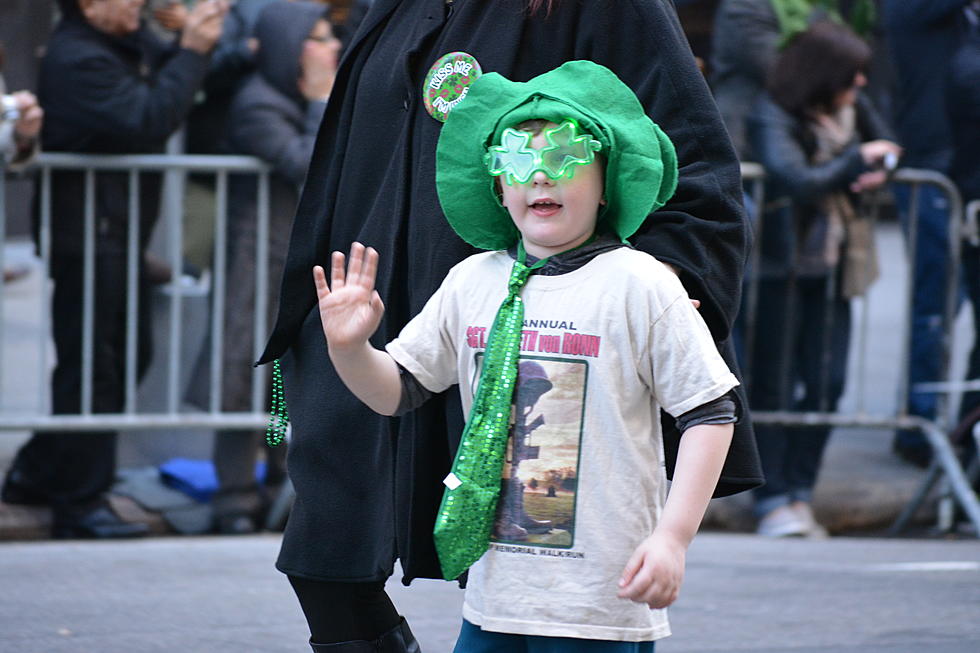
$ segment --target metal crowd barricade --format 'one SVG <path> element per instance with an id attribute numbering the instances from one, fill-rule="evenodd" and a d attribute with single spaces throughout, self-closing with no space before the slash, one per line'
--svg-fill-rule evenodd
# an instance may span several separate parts
<path id="1" fill-rule="evenodd" d="M 222 412 L 221 405 L 224 312 L 229 174 L 245 173 L 256 177 L 257 201 L 257 229 L 254 326 L 254 358 L 258 358 L 267 330 L 269 202 L 269 168 L 258 159 L 244 156 L 151 155 L 85 155 L 62 153 L 42 153 L 32 166 L 38 175 L 39 237 L 38 249 L 45 281 L 51 267 L 52 173 L 56 171 L 81 172 L 84 176 L 84 214 L 81 409 L 79 413 L 53 415 L 0 411 L 0 431 L 58 431 L 129 430 L 202 428 L 219 430 L 265 428 L 268 420 L 265 370 L 253 369 L 251 406 L 248 412 Z M 183 408 L 179 390 L 180 368 L 183 235 L 181 214 L 163 213 L 158 228 L 166 230 L 169 246 L 169 263 L 173 271 L 169 287 L 171 298 L 169 317 L 170 340 L 167 355 L 167 398 L 165 411 L 144 412 L 137 409 L 137 318 L 139 309 L 140 225 L 140 172 L 164 173 L 169 172 L 213 175 L 216 183 L 216 198 L 210 315 L 210 410 L 195 410 Z M 93 413 L 95 277 L 96 237 L 95 181 L 98 173 L 128 173 L 128 237 L 126 278 L 127 308 L 125 324 L 126 340 L 123 411 L 118 413 Z M 49 395 L 47 344 L 51 331 L 49 290 L 45 291 L 41 304 L 40 328 L 37 335 L 42 354 L 39 396 Z M 6 194 L 0 167 L 0 242 L 6 242 Z M 0 344 L 4 337 L 4 287 L 0 278 Z M 0 267 L 3 263 L 3 250 L 0 246 Z M 0 370 L 6 369 L 0 357 Z"/>
<path id="2" fill-rule="evenodd" d="M 939 407 L 933 420 L 908 414 L 906 398 L 909 386 L 910 325 L 914 284 L 914 267 L 910 265 L 904 289 L 905 300 L 901 354 L 896 361 L 898 408 L 891 414 L 869 415 L 865 393 L 868 364 L 869 308 L 868 293 L 856 301 L 863 305 L 856 330 L 852 328 L 852 337 L 856 337 L 852 351 L 857 363 L 854 374 L 847 379 L 848 384 L 856 384 L 856 407 L 852 412 L 830 406 L 823 395 L 819 411 L 797 412 L 790 410 L 751 410 L 754 423 L 788 426 L 820 426 L 916 430 L 923 434 L 933 452 L 933 460 L 923 483 L 890 529 L 897 533 L 903 529 L 940 480 L 945 484 L 940 496 L 958 503 L 976 531 L 980 535 L 980 503 L 948 438 L 945 416 L 949 390 L 972 389 L 971 385 L 951 382 L 951 360 L 953 328 L 959 289 L 958 280 L 961 242 L 965 238 L 976 242 L 980 202 L 971 203 L 971 210 L 965 213 L 958 189 L 948 178 L 931 170 L 900 169 L 893 174 L 893 183 L 911 185 L 911 198 L 908 217 L 907 261 L 915 261 L 919 192 L 924 185 L 935 187 L 946 196 L 950 207 L 949 251 L 940 379 L 931 389 L 939 393 Z M 744 341 L 743 372 L 747 387 L 751 387 L 753 354 L 759 293 L 761 248 L 757 238 L 749 259 L 742 320 Z M 764 170 L 755 163 L 742 163 L 742 175 L 753 207 L 752 220 L 756 234 L 762 234 L 765 215 Z M 791 329 L 785 329 L 783 347 L 784 374 L 788 374 L 789 358 L 792 354 Z M 873 202 L 870 210 L 872 225 L 877 222 L 878 202 Z M 825 338 L 823 364 L 826 371 L 829 357 L 829 342 Z M 827 282 L 828 300 L 832 295 L 831 284 L 838 282 L 831 275 Z M 980 425 L 973 434 L 980 445 Z M 793 315 L 784 316 L 784 324 L 792 323 Z M 915 390 L 928 389 L 917 383 Z M 791 302 L 786 312 L 793 312 Z"/>

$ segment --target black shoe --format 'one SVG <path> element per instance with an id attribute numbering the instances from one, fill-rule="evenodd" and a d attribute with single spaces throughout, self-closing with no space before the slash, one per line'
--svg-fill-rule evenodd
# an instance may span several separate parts
<path id="1" fill-rule="evenodd" d="M 314 653 L 421 653 L 421 649 L 404 618 L 400 622 L 395 628 L 373 641 L 363 640 L 343 642 L 328 644 L 318 644 L 310 641 L 310 645 Z"/>
<path id="2" fill-rule="evenodd" d="M 139 537 L 147 534 L 148 528 L 147 524 L 122 521 L 107 505 L 102 504 L 86 512 L 76 511 L 56 510 L 52 532 L 52 538 L 57 539 L 110 539 Z"/>
<path id="3" fill-rule="evenodd" d="M 26 482 L 21 473 L 15 468 L 11 468 L 6 476 L 0 496 L 0 501 L 7 504 L 28 505 L 45 505 L 49 503 L 49 499 L 46 493 L 41 492 L 31 487 Z"/>

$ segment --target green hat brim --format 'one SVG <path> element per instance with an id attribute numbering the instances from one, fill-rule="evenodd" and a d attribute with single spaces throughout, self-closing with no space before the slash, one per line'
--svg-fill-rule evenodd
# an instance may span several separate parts
<path id="1" fill-rule="evenodd" d="M 601 154 L 605 161 L 605 205 L 599 215 L 600 223 L 624 240 L 636 232 L 650 214 L 665 203 L 675 191 L 677 180 L 676 153 L 668 137 L 645 113 L 634 93 L 609 69 L 589 61 L 573 61 L 525 82 L 513 82 L 496 73 L 487 73 L 473 83 L 464 101 L 455 107 L 442 128 L 436 151 L 436 183 L 438 196 L 448 222 L 462 239 L 480 249 L 504 249 L 514 244 L 519 235 L 507 209 L 500 204 L 495 187 L 495 178 L 488 174 L 484 158 L 488 146 L 498 143 L 502 131 L 528 119 L 544 119 L 558 124 L 568 117 L 602 144 Z"/>

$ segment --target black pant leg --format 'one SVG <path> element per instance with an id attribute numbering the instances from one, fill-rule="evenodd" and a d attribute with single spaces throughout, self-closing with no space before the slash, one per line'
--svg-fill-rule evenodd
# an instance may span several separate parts
<path id="1" fill-rule="evenodd" d="M 793 307 L 789 293 L 792 286 L 784 279 L 760 281 L 756 317 L 750 386 L 748 390 L 751 409 L 766 411 L 787 409 L 792 392 L 792 383 L 786 355 L 791 349 L 794 332 L 791 326 Z M 754 427 L 757 446 L 766 484 L 754 491 L 757 500 L 787 494 L 789 487 L 785 472 L 789 446 L 787 430 L 783 425 L 761 424 L 757 422 Z"/>
<path id="2" fill-rule="evenodd" d="M 801 281 L 798 302 L 801 317 L 796 358 L 798 362 L 797 375 L 802 385 L 803 395 L 794 407 L 800 411 L 835 411 L 844 389 L 849 349 L 851 323 L 849 302 L 836 292 L 828 299 L 825 279 L 809 279 Z M 786 463 L 786 476 L 791 489 L 808 493 L 813 490 L 831 430 L 828 426 L 795 428 L 789 435 L 791 443 Z"/>
<path id="3" fill-rule="evenodd" d="M 67 510 L 88 504 L 110 489 L 115 477 L 116 433 L 112 431 L 82 432 L 52 432 L 37 432 L 19 452 L 12 467 L 30 488 L 48 497 L 53 506 Z M 125 256 L 112 252 L 100 254 L 96 260 L 92 401 L 93 413 L 119 412 L 123 409 L 124 391 L 126 291 L 125 284 Z M 83 302 L 83 265 L 81 257 L 59 255 L 52 262 L 52 276 L 55 286 L 52 301 L 52 328 L 57 360 L 51 383 L 53 414 L 77 414 L 81 411 Z M 150 323 L 148 310 L 142 310 L 138 325 L 138 375 L 143 376 L 149 361 Z M 149 298 L 146 285 L 141 285 L 141 307 L 148 308 Z"/>
<path id="4" fill-rule="evenodd" d="M 400 616 L 384 590 L 384 582 L 353 583 L 318 581 L 292 576 L 288 577 L 308 622 L 313 642 L 323 644 L 363 640 L 375 640 L 398 625 L 400 621 Z"/>

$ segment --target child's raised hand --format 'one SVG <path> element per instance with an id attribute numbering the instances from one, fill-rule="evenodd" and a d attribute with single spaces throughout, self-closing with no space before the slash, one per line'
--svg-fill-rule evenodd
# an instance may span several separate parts
<path id="1" fill-rule="evenodd" d="M 314 266 L 313 272 L 318 298 L 318 304 L 322 326 L 329 347 L 336 351 L 364 345 L 377 328 L 384 312 L 384 306 L 375 288 L 378 254 L 373 248 L 366 248 L 356 241 L 351 247 L 349 264 L 345 276 L 344 265 L 345 256 L 340 252 L 333 252 L 331 263 L 331 279 L 329 288 L 322 266 Z"/>
<path id="2" fill-rule="evenodd" d="M 664 608 L 676 601 L 683 580 L 686 555 L 686 547 L 681 543 L 661 533 L 655 532 L 637 547 L 623 571 L 618 597 L 627 598 L 639 603 L 645 603 L 651 608 Z"/>

